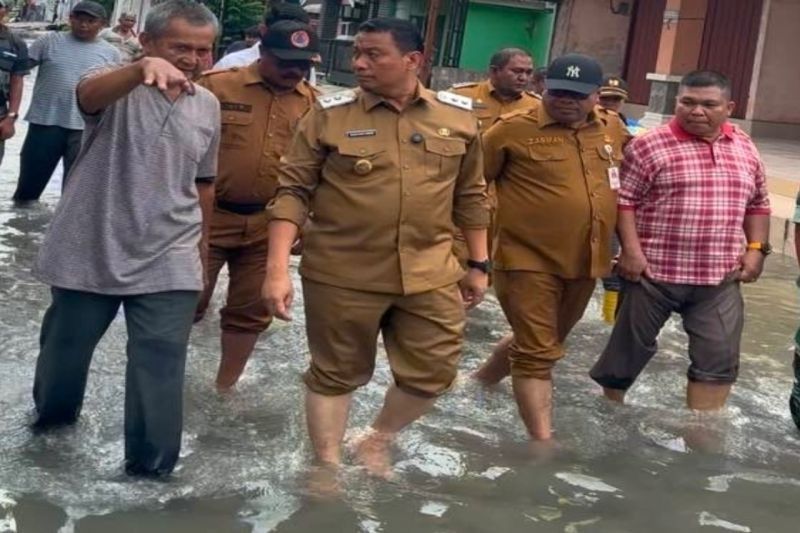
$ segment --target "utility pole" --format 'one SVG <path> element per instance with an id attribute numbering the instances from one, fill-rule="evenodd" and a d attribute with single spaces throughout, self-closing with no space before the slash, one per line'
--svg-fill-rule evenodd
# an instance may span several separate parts
<path id="1" fill-rule="evenodd" d="M 429 0 L 426 18 L 424 41 L 424 62 L 419 76 L 424 85 L 429 86 L 431 81 L 431 75 L 433 63 L 435 56 L 435 51 L 437 28 L 437 21 L 441 5 L 441 0 Z"/>

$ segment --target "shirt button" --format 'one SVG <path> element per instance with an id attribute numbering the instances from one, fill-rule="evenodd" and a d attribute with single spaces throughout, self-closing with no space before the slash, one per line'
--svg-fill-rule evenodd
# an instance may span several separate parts
<path id="1" fill-rule="evenodd" d="M 361 154 L 365 154 L 366 153 L 366 149 L 363 148 L 359 150 L 360 155 Z"/>
<path id="2" fill-rule="evenodd" d="M 268 133 L 268 134 L 267 136 L 271 138 L 272 136 L 273 138 L 273 134 L 272 133 Z"/>
<path id="3" fill-rule="evenodd" d="M 409 165 L 403 165 L 402 169 L 403 168 L 405 170 L 409 170 L 410 166 L 409 168 Z"/>
<path id="4" fill-rule="evenodd" d="M 276 117 L 276 115 L 271 115 L 270 117 L 271 119 L 275 119 Z"/>
<path id="5" fill-rule="evenodd" d="M 401 144 L 406 144 L 407 142 L 407 140 L 403 139 L 401 140 Z"/>

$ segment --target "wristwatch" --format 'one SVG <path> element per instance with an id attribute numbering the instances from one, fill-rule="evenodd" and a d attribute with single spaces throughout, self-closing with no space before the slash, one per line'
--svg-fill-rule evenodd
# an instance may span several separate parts
<path id="1" fill-rule="evenodd" d="M 9 112 L 2 118 L 10 118 L 14 120 L 18 119 L 19 115 L 19 113 L 15 112 Z"/>
<path id="2" fill-rule="evenodd" d="M 750 242 L 746 245 L 748 250 L 757 250 L 761 252 L 765 257 L 773 252 L 772 247 L 769 242 L 762 242 L 756 241 L 754 242 Z"/>
<path id="3" fill-rule="evenodd" d="M 477 261 L 469 259 L 467 261 L 467 266 L 471 269 L 476 269 L 486 274 L 491 273 L 492 269 L 492 264 L 491 260 Z"/>

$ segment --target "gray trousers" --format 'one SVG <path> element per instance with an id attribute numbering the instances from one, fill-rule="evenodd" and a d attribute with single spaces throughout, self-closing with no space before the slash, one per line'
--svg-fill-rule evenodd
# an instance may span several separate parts
<path id="1" fill-rule="evenodd" d="M 604 388 L 627 390 L 656 353 L 658 333 L 674 311 L 680 315 L 689 338 L 688 354 L 691 362 L 687 375 L 690 381 L 728 384 L 735 382 L 738 375 L 740 342 L 744 319 L 744 306 L 738 282 L 725 282 L 715 286 L 701 286 L 661 283 L 643 278 L 640 282 L 624 282 L 616 321 L 607 345 L 601 356 L 590 371 L 590 376 Z"/>
<path id="2" fill-rule="evenodd" d="M 181 443 L 183 383 L 188 340 L 200 292 L 177 291 L 127 296 L 115 296 L 62 289 L 53 287 L 52 302 L 43 319 L 33 392 L 38 417 L 33 429 L 42 429 L 75 422 L 80 414 L 90 365 L 94 349 L 115 317 L 120 306 L 124 307 L 128 335 L 125 398 L 125 468 L 128 473 L 144 475 L 165 475 L 171 472 L 178 458 Z"/>

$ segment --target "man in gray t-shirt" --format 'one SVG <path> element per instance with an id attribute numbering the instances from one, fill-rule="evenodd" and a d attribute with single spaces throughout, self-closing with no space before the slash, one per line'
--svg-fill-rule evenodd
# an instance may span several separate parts
<path id="1" fill-rule="evenodd" d="M 216 18 L 204 5 L 188 0 L 169 0 L 150 9 L 141 38 L 146 58 L 122 67 L 97 69 L 86 74 L 77 89 L 78 101 L 87 123 L 84 143 L 40 251 L 34 274 L 52 287 L 52 303 L 44 317 L 33 393 L 38 415 L 36 429 L 72 423 L 79 415 L 92 353 L 122 304 L 128 331 L 125 413 L 125 467 L 128 474 L 161 476 L 171 472 L 179 455 L 182 426 L 182 389 L 188 339 L 199 295 L 204 286 L 203 265 L 207 251 L 208 220 L 212 212 L 221 120 L 219 103 L 212 93 L 191 83 L 203 59 L 210 55 L 217 28 Z"/>
<path id="2" fill-rule="evenodd" d="M 28 55 L 31 63 L 39 67 L 29 110 L 25 118 L 30 124 L 21 152 L 19 181 L 13 198 L 18 204 L 38 200 L 59 162 L 63 157 L 64 181 L 79 150 L 84 123 L 76 103 L 75 89 L 80 78 L 88 70 L 97 66 L 118 63 L 122 60 L 118 50 L 106 41 L 97 37 L 107 18 L 104 6 L 89 0 L 76 3 L 70 14 L 70 31 L 50 33 L 38 39 L 30 46 Z"/>

